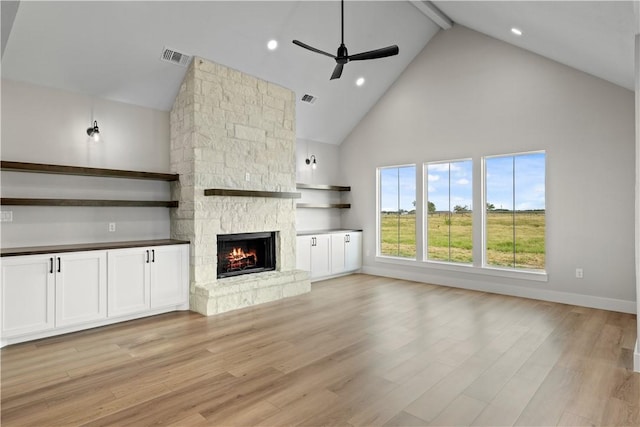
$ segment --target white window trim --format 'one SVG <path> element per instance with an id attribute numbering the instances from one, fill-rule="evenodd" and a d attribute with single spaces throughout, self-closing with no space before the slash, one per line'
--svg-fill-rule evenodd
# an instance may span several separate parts
<path id="1" fill-rule="evenodd" d="M 540 282 L 548 282 L 548 276 L 546 271 L 515 269 L 505 269 L 501 268 L 477 266 L 475 265 L 440 261 L 423 261 L 405 258 L 386 256 L 376 256 L 375 261 L 382 263 L 408 266 L 418 268 L 457 272 L 493 277 L 497 277 Z"/>
<path id="2" fill-rule="evenodd" d="M 546 223 L 547 191 L 546 174 L 546 150 L 533 150 L 535 151 L 530 151 L 515 153 L 494 155 L 490 155 L 481 157 L 481 180 L 482 178 L 481 187 L 482 206 L 485 207 L 481 210 L 482 218 L 482 226 L 481 230 L 482 234 L 482 258 L 481 260 L 482 268 L 492 270 L 508 272 L 521 272 L 527 274 L 547 274 L 525 269 L 520 269 L 513 267 L 499 267 L 487 264 L 487 216 L 486 207 L 487 203 L 486 196 L 487 192 L 486 187 L 486 159 L 506 157 L 511 157 L 532 154 L 544 154 L 545 158 L 545 268 L 546 266 L 547 242 L 546 230 L 547 232 Z M 540 270 L 544 272 L 546 270 Z"/>
<path id="3" fill-rule="evenodd" d="M 423 207 L 422 205 L 424 227 L 422 239 L 423 252 L 422 260 L 426 262 L 441 263 L 465 266 L 470 264 L 456 262 L 454 261 L 450 261 L 430 260 L 428 257 L 428 223 L 428 202 L 429 197 L 428 184 L 428 166 L 438 164 L 447 164 L 471 161 L 472 181 L 472 200 L 473 198 L 473 180 L 474 162 L 472 157 L 466 157 L 468 158 L 463 158 L 451 160 L 445 160 L 424 162 L 422 170 L 423 196 Z M 473 244 L 473 219 L 472 221 L 472 248 Z M 473 203 L 472 201 L 471 211 L 473 212 Z"/>
<path id="4" fill-rule="evenodd" d="M 376 168 L 376 257 L 389 258 L 400 260 L 415 260 L 418 258 L 393 257 L 381 254 L 381 209 L 380 202 L 381 204 L 380 170 L 386 169 L 410 167 L 414 167 L 417 176 L 418 165 L 410 163 L 409 164 L 385 166 L 380 166 Z M 416 242 L 416 255 L 418 250 L 417 240 Z M 418 189 L 416 186 L 416 198 Z M 417 220 L 417 214 L 416 216 L 416 222 Z"/>

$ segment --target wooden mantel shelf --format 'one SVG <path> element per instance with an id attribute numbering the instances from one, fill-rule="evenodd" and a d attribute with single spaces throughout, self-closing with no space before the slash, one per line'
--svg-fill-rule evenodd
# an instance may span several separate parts
<path id="1" fill-rule="evenodd" d="M 138 179 L 164 181 L 179 181 L 179 174 L 173 174 L 124 170 L 95 168 L 71 166 L 58 165 L 34 163 L 29 163 L 9 161 L 0 161 L 0 170 L 6 171 L 39 173 L 102 177 L 119 178 Z"/>
<path id="2" fill-rule="evenodd" d="M 296 199 L 301 198 L 301 193 L 293 192 L 279 192 L 261 191 L 245 190 L 223 189 L 204 189 L 204 196 L 220 196 L 243 197 L 261 197 L 268 198 L 291 199 Z"/>

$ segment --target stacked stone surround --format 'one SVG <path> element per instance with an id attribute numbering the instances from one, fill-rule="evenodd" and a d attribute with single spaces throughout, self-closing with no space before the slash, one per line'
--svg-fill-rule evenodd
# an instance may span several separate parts
<path id="1" fill-rule="evenodd" d="M 295 97 L 292 91 L 238 71 L 195 57 L 187 72 L 171 112 L 171 171 L 180 174 L 180 180 L 172 189 L 174 200 L 179 200 L 179 207 L 171 213 L 171 238 L 191 241 L 190 262 L 190 306 L 193 311 L 210 315 L 304 293 L 310 290 L 308 273 L 295 269 L 295 200 L 255 197 L 204 196 L 204 189 L 216 188 L 281 192 L 295 192 Z M 217 234 L 258 232 L 276 231 L 277 271 L 217 279 Z"/>

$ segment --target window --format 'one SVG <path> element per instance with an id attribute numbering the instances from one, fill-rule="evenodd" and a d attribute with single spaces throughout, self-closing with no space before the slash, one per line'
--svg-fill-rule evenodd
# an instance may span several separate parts
<path id="1" fill-rule="evenodd" d="M 451 262 L 472 263 L 472 242 L 473 238 L 472 229 L 472 160 L 464 160 L 453 162 L 431 163 L 426 166 L 427 210 L 426 220 L 427 224 L 427 259 Z"/>
<path id="2" fill-rule="evenodd" d="M 416 180 L 415 165 L 410 166 L 387 167 L 378 169 L 378 181 L 379 207 L 378 211 L 379 237 L 379 255 L 412 258 L 416 258 Z"/>
<path id="3" fill-rule="evenodd" d="M 545 270 L 545 152 L 532 153 L 504 156 L 488 157 L 484 158 L 485 176 L 485 264 L 489 266 L 541 270 Z"/>

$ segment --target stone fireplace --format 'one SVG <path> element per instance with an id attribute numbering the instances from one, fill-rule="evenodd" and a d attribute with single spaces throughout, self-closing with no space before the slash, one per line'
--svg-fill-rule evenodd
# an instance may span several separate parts
<path id="1" fill-rule="evenodd" d="M 295 97 L 292 91 L 235 70 L 195 57 L 178 92 L 171 114 L 171 171 L 180 174 L 180 180 L 172 189 L 174 200 L 179 200 L 179 207 L 171 212 L 171 238 L 190 240 L 190 310 L 210 315 L 304 293 L 310 290 L 308 273 L 295 269 L 295 200 L 278 195 L 290 195 L 295 189 Z M 235 247 L 237 254 L 218 255 L 219 245 L 239 236 L 246 237 L 252 235 L 271 235 L 274 265 L 255 267 L 265 254 L 252 253 L 246 243 Z M 245 269 L 254 269 L 253 274 L 235 274 Z M 217 192 L 210 189 L 234 190 Z"/>

